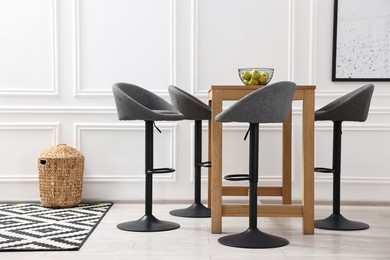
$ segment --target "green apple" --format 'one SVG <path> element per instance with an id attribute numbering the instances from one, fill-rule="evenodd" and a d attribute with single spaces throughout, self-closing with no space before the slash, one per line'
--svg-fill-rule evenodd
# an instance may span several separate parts
<path id="1" fill-rule="evenodd" d="M 252 77 L 251 79 L 253 79 L 258 80 L 258 79 L 260 75 L 260 73 L 258 69 L 253 69 L 250 73 Z"/>
<path id="2" fill-rule="evenodd" d="M 248 71 L 245 71 L 241 72 L 241 78 L 244 80 L 250 80 L 251 78 L 251 73 Z"/>
<path id="3" fill-rule="evenodd" d="M 259 79 L 260 84 L 263 85 L 267 84 L 268 79 L 269 77 L 269 73 L 265 71 L 264 72 L 260 72 Z"/>
<path id="4" fill-rule="evenodd" d="M 243 81 L 245 85 L 249 85 L 249 82 L 250 80 L 243 79 Z"/>
<path id="5" fill-rule="evenodd" d="M 259 81 L 258 80 L 253 78 L 253 75 L 251 79 L 248 83 L 250 84 L 248 85 L 259 85 Z"/>

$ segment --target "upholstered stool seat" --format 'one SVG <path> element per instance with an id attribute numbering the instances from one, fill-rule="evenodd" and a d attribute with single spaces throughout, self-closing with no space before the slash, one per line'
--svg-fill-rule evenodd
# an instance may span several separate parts
<path id="1" fill-rule="evenodd" d="M 211 112 L 209 106 L 208 106 L 200 100 L 194 96 L 177 87 L 171 85 L 168 88 L 172 105 L 184 115 L 185 119 L 195 121 L 194 130 L 194 156 L 195 182 L 194 203 L 187 208 L 182 209 L 172 210 L 169 214 L 182 217 L 190 217 L 197 218 L 210 217 L 211 213 L 210 209 L 204 206 L 201 201 L 201 167 L 210 167 L 210 162 L 202 162 L 202 120 L 209 120 L 211 116 Z"/>
<path id="2" fill-rule="evenodd" d="M 153 175 L 158 174 L 174 172 L 176 170 L 169 168 L 153 168 L 153 128 L 156 121 L 172 121 L 184 119 L 184 116 L 173 107 L 166 101 L 153 93 L 145 89 L 135 85 L 126 83 L 117 83 L 112 88 L 115 100 L 119 120 L 145 120 L 145 215 L 137 220 L 123 223 L 116 225 L 121 230 L 146 232 L 172 230 L 181 226 L 177 223 L 166 221 L 162 221 L 153 216 L 152 211 L 152 195 Z"/>
<path id="3" fill-rule="evenodd" d="M 259 145 L 259 123 L 280 123 L 287 120 L 291 110 L 291 106 L 296 87 L 296 83 L 284 81 L 272 84 L 264 87 L 244 97 L 215 117 L 217 122 L 246 122 L 250 124 L 249 129 L 250 142 L 249 147 L 249 174 L 237 174 L 225 176 L 225 180 L 249 180 L 249 228 L 245 231 L 241 233 L 222 237 L 218 240 L 221 244 L 228 246 L 244 248 L 269 248 L 285 246 L 289 243 L 287 239 L 264 233 L 257 228 L 257 197 Z"/>
<path id="4" fill-rule="evenodd" d="M 327 219 L 315 220 L 315 227 L 317 228 L 335 230 L 358 230 L 367 229 L 369 225 L 361 222 L 353 221 L 347 219 L 340 213 L 341 161 L 341 145 L 342 123 L 344 121 L 351 121 L 364 122 L 367 118 L 374 88 L 374 84 L 367 84 L 337 99 L 321 108 L 315 112 L 315 121 L 333 121 L 333 151 L 332 168 L 328 168 L 318 167 L 314 169 L 316 172 L 329 173 L 333 173 L 333 212 Z"/>

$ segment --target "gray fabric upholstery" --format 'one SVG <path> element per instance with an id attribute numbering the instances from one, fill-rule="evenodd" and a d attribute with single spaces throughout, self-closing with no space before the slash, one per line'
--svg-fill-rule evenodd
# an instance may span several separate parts
<path id="1" fill-rule="evenodd" d="M 366 120 L 368 115 L 371 100 L 374 89 L 374 84 L 367 84 L 345 95 L 340 97 L 332 102 L 326 105 L 315 112 L 315 120 L 318 121 L 322 120 L 341 121 L 357 121 L 362 122 Z"/>
<path id="2" fill-rule="evenodd" d="M 134 120 L 157 121 L 171 121 L 184 119 L 184 116 L 165 100 L 151 92 L 145 89 L 135 85 L 126 83 L 116 83 L 112 87 L 119 119 L 122 120 Z"/>
<path id="3" fill-rule="evenodd" d="M 216 121 L 223 122 L 238 122 L 261 123 L 272 123 L 283 122 L 287 120 L 291 109 L 292 102 L 296 87 L 296 83 L 285 81 L 268 85 L 247 95 L 225 110 L 216 116 Z"/>
<path id="4" fill-rule="evenodd" d="M 181 89 L 175 86 L 171 85 L 168 88 L 168 89 L 171 100 L 172 105 L 185 116 L 185 119 L 194 120 L 209 120 L 211 117 L 211 112 L 210 107 L 197 98 Z"/>

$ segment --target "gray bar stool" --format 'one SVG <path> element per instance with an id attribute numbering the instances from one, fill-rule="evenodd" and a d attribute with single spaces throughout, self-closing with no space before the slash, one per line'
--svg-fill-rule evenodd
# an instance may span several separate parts
<path id="1" fill-rule="evenodd" d="M 172 121 L 184 119 L 184 116 L 163 99 L 151 92 L 145 89 L 135 85 L 124 83 L 117 83 L 112 86 L 119 120 L 145 120 L 145 210 L 145 215 L 137 220 L 118 224 L 117 227 L 122 230 L 144 232 L 162 231 L 175 229 L 181 227 L 177 223 L 166 221 L 162 221 L 153 216 L 152 211 L 152 205 L 153 201 L 152 197 L 153 175 L 158 174 L 174 172 L 176 170 L 169 168 L 153 168 L 153 125 L 160 131 L 155 125 L 154 121 Z"/>
<path id="2" fill-rule="evenodd" d="M 225 176 L 226 180 L 236 181 L 243 180 L 249 180 L 249 228 L 244 232 L 219 238 L 219 243 L 227 246 L 243 248 L 268 248 L 279 247 L 287 245 L 289 241 L 283 238 L 261 232 L 257 227 L 257 198 L 259 143 L 259 123 L 280 123 L 287 120 L 291 109 L 292 102 L 296 87 L 296 83 L 284 81 L 272 84 L 264 87 L 242 98 L 223 112 L 216 116 L 216 121 L 221 122 L 248 122 L 250 125 L 248 130 L 250 134 L 249 155 L 249 174 L 234 174 Z"/>
<path id="3" fill-rule="evenodd" d="M 182 113 L 187 120 L 195 120 L 194 134 L 195 136 L 194 145 L 194 162 L 195 172 L 194 203 L 190 206 L 188 208 L 173 210 L 169 213 L 175 216 L 195 218 L 205 218 L 211 216 L 211 210 L 203 205 L 201 202 L 201 167 L 210 167 L 210 162 L 202 162 L 202 120 L 210 120 L 211 116 L 211 111 L 209 107 L 199 99 L 179 88 L 172 85 L 168 87 L 172 105 Z"/>
<path id="4" fill-rule="evenodd" d="M 333 121 L 333 151 L 332 168 L 315 167 L 314 172 L 333 173 L 333 212 L 327 219 L 315 220 L 315 228 L 334 230 L 360 230 L 369 228 L 369 225 L 364 223 L 349 220 L 342 216 L 340 212 L 340 191 L 341 159 L 341 145 L 342 123 L 344 121 L 353 121 L 364 122 L 367 118 L 374 88 L 374 84 L 367 84 L 337 99 L 321 108 L 315 112 L 315 121 L 322 121 L 326 120 Z"/>

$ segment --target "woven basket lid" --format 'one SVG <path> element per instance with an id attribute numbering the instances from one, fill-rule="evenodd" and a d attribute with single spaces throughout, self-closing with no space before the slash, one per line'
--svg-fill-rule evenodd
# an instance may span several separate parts
<path id="1" fill-rule="evenodd" d="M 72 147 L 68 146 L 65 144 L 58 144 L 60 145 L 50 147 L 46 149 L 40 154 L 38 159 L 58 158 L 70 158 L 85 157 L 79 151 Z"/>

